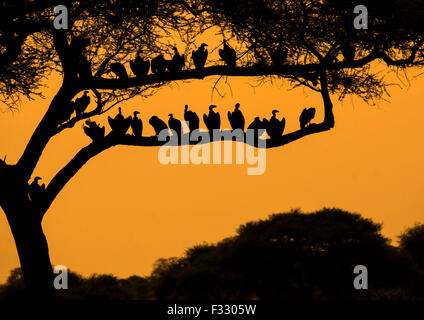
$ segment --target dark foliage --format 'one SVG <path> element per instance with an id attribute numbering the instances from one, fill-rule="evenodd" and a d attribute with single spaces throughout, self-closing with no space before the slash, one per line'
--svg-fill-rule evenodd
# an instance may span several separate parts
<path id="1" fill-rule="evenodd" d="M 391 246 L 388 240 L 380 234 L 381 226 L 358 215 L 335 209 L 323 209 L 315 213 L 305 214 L 297 210 L 289 213 L 271 215 L 268 219 L 247 223 L 239 228 L 236 236 L 225 239 L 215 245 L 200 245 L 190 248 L 182 258 L 158 259 L 151 276 L 144 278 L 133 276 L 123 280 L 111 275 L 95 275 L 85 278 L 73 272 L 69 272 L 69 290 L 58 291 L 57 299 L 137 300 L 164 299 L 347 299 L 424 299 L 424 281 L 422 269 L 418 268 L 414 260 L 421 262 L 423 258 L 423 250 L 413 250 L 422 242 L 422 226 L 412 228 L 402 235 L 400 248 Z M 21 299 L 24 295 L 23 291 L 24 287 L 20 269 L 14 269 L 5 284 L 0 287 L 0 299 Z M 369 273 L 369 290 L 356 291 L 353 286 L 353 270 L 356 265 L 366 265 Z"/>

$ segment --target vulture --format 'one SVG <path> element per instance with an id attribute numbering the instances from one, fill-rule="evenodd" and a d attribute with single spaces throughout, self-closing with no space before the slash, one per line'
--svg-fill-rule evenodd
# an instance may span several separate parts
<path id="1" fill-rule="evenodd" d="M 172 113 L 168 115 L 170 117 L 168 121 L 168 125 L 171 130 L 175 131 L 176 135 L 181 135 L 182 133 L 182 126 L 181 121 L 173 117 L 173 115 Z"/>
<path id="2" fill-rule="evenodd" d="M 134 60 L 130 62 L 130 68 L 133 73 L 136 77 L 141 78 L 147 75 L 149 71 L 150 67 L 150 60 L 145 60 L 141 58 L 139 52 L 137 52 L 137 54 Z"/>
<path id="3" fill-rule="evenodd" d="M 173 72 L 181 71 L 183 68 L 185 64 L 185 59 L 184 55 L 180 55 L 177 48 L 175 47 L 173 47 L 174 53 L 174 55 L 172 59 L 168 61 L 167 60 L 167 65 L 168 71 Z"/>
<path id="4" fill-rule="evenodd" d="M 208 115 L 204 114 L 203 117 L 204 122 L 208 129 L 209 130 L 211 131 L 215 129 L 219 130 L 220 128 L 220 115 L 218 112 L 214 112 L 213 109 L 217 107 L 215 105 L 211 105 L 209 108 L 209 113 Z"/>
<path id="5" fill-rule="evenodd" d="M 118 109 L 119 113 L 114 117 L 116 118 L 110 118 L 112 117 L 108 116 L 108 121 L 110 126 L 112 130 L 112 133 L 118 135 L 125 135 L 128 130 L 130 126 L 132 117 L 130 116 L 126 118 L 122 115 L 122 111 L 120 106 Z"/>
<path id="6" fill-rule="evenodd" d="M 134 110 L 133 116 L 131 120 L 131 126 L 134 137 L 135 136 L 141 137 L 142 136 L 143 126 L 142 120 L 139 118 L 138 119 L 138 114 L 141 112 L 135 111 Z"/>
<path id="7" fill-rule="evenodd" d="M 240 130 L 244 131 L 245 124 L 245 120 L 243 115 L 241 111 L 239 109 L 240 105 L 241 104 L 237 103 L 233 112 L 231 113 L 229 110 L 228 115 L 228 119 L 230 123 L 233 130 L 238 129 L 242 129 Z"/>
<path id="8" fill-rule="evenodd" d="M 304 108 L 299 118 L 300 125 L 301 129 L 303 129 L 310 125 L 311 120 L 315 117 L 316 109 L 312 107 L 313 108 Z"/>
<path id="9" fill-rule="evenodd" d="M 193 50 L 192 53 L 192 58 L 196 69 L 200 69 L 204 68 L 205 65 L 207 60 L 208 54 L 208 50 L 204 47 L 208 46 L 207 44 L 203 43 L 202 43 L 200 47 L 196 50 Z"/>
<path id="10" fill-rule="evenodd" d="M 227 40 L 224 40 L 223 45 L 223 49 L 219 49 L 219 54 L 221 58 L 230 68 L 234 68 L 236 65 L 236 51 L 230 47 L 228 45 L 226 41 Z"/>
<path id="11" fill-rule="evenodd" d="M 266 128 L 265 124 L 261 121 L 259 117 L 255 117 L 254 121 L 249 125 L 247 129 L 250 130 L 254 130 L 254 136 L 255 142 L 254 140 L 255 144 L 259 137 L 259 131 L 261 130 L 265 130 Z"/>
<path id="12" fill-rule="evenodd" d="M 165 122 L 157 117 L 158 116 L 152 116 L 149 121 L 149 122 L 154 129 L 157 136 L 159 136 L 160 132 L 164 130 L 168 130 L 168 128 Z"/>
<path id="13" fill-rule="evenodd" d="M 185 105 L 184 116 L 184 120 L 185 120 L 190 131 L 191 132 L 195 130 L 199 129 L 199 118 L 195 112 L 188 110 L 188 105 Z"/>
<path id="14" fill-rule="evenodd" d="M 128 74 L 126 70 L 124 65 L 120 63 L 111 63 L 110 66 L 110 71 L 114 73 L 118 78 L 120 80 L 128 80 Z"/>
<path id="15" fill-rule="evenodd" d="M 341 51 L 343 56 L 344 56 L 345 61 L 350 62 L 354 61 L 356 51 L 355 46 L 348 44 L 343 44 L 341 47 Z"/>
<path id="16" fill-rule="evenodd" d="M 167 63 L 162 54 L 161 54 L 156 57 L 152 59 L 151 64 L 151 69 L 153 73 L 162 73 L 166 71 Z"/>
<path id="17" fill-rule="evenodd" d="M 43 198 L 45 190 L 46 189 L 45 184 L 40 185 L 38 182 L 42 178 L 37 176 L 38 177 L 35 177 L 33 181 L 29 186 L 28 192 L 30 197 L 31 201 L 36 202 L 38 202 Z"/>
<path id="18" fill-rule="evenodd" d="M 265 129 L 265 125 L 263 123 L 260 119 L 260 117 L 255 117 L 254 121 L 249 125 L 247 129 L 250 130 L 254 130 Z"/>
<path id="19" fill-rule="evenodd" d="M 270 53 L 271 61 L 272 61 L 272 65 L 276 67 L 282 66 L 287 60 L 288 55 L 288 51 L 280 47 L 277 47 L 279 48 L 275 50 Z"/>
<path id="20" fill-rule="evenodd" d="M 83 129 L 86 135 L 94 142 L 104 138 L 105 134 L 105 126 L 101 127 L 94 121 L 87 120 L 85 123 L 85 126 L 83 126 Z"/>
<path id="21" fill-rule="evenodd" d="M 88 91 L 84 91 L 83 96 L 80 97 L 75 100 L 74 104 L 76 115 L 79 116 L 84 113 L 90 103 L 90 98 L 88 95 Z"/>
<path id="22" fill-rule="evenodd" d="M 263 122 L 265 125 L 267 133 L 271 139 L 277 139 L 281 137 L 284 131 L 285 127 L 285 117 L 284 119 L 283 117 L 281 121 L 277 119 L 276 114 L 280 111 L 276 110 L 272 110 L 272 116 L 269 121 L 267 119 L 263 119 Z"/>

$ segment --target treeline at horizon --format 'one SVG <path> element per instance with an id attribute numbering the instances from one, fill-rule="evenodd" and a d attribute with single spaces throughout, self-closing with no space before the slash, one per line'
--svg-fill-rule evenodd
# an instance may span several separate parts
<path id="1" fill-rule="evenodd" d="M 95 274 L 86 278 L 69 269 L 68 278 L 69 289 L 57 291 L 57 300 L 144 300 L 181 299 L 228 300 L 253 299 L 291 299 L 326 300 L 330 299 L 369 300 L 424 300 L 424 224 L 417 224 L 405 230 L 399 237 L 399 246 L 393 246 L 390 241 L 381 234 L 381 225 L 359 215 L 339 209 L 324 208 L 316 212 L 304 213 L 299 210 L 271 215 L 266 219 L 246 223 L 239 227 L 235 236 L 227 238 L 215 244 L 196 245 L 186 251 L 184 256 L 157 260 L 151 274 L 145 277 L 133 276 L 124 279 L 108 274 Z M 0 300 L 13 300 L 25 298 L 24 284 L 20 268 L 12 270 L 6 282 L 0 286 Z M 368 271 L 368 290 L 355 290 L 353 283 L 356 276 L 353 271 L 356 265 L 365 265 Z"/>

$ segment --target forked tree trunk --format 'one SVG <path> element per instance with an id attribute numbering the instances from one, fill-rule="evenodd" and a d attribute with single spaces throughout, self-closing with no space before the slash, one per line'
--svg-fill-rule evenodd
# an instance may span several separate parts
<path id="1" fill-rule="evenodd" d="M 43 232 L 41 223 L 42 221 L 41 215 L 35 209 L 27 194 L 25 185 L 22 189 L 12 187 L 6 191 L 6 195 L 3 193 L 1 204 L 5 213 L 15 241 L 28 297 L 32 299 L 54 299 L 55 295 L 55 291 L 53 285 L 53 272 L 50 260 L 48 246 L 46 238 Z"/>

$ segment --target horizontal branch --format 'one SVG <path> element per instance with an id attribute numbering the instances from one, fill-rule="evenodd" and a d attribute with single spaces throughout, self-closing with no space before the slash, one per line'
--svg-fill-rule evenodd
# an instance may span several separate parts
<path id="1" fill-rule="evenodd" d="M 219 139 L 216 139 L 217 133 L 197 130 L 183 135 L 177 138 L 170 137 L 169 136 L 160 139 L 156 136 L 146 137 L 138 137 L 131 135 L 116 135 L 112 133 L 101 139 L 88 145 L 79 151 L 56 175 L 50 182 L 46 190 L 46 200 L 43 211 L 45 213 L 59 193 L 75 174 L 92 158 L 111 147 L 120 145 L 133 146 L 149 147 L 193 145 L 204 144 L 216 141 L 238 141 L 257 148 L 273 148 L 280 147 L 309 135 L 327 131 L 334 127 L 334 117 L 332 111 L 332 104 L 328 90 L 327 76 L 324 70 L 320 74 L 321 88 L 321 92 L 324 108 L 324 119 L 322 123 L 316 124 L 311 124 L 305 128 L 283 135 L 277 139 L 259 139 L 259 135 L 254 132 L 245 133 L 240 130 L 229 130 L 219 131 Z"/>
<path id="2" fill-rule="evenodd" d="M 203 79 L 210 76 L 257 77 L 275 75 L 283 77 L 291 77 L 295 76 L 302 77 L 306 77 L 313 72 L 319 72 L 322 70 L 331 71 L 345 69 L 354 69 L 361 68 L 373 61 L 377 59 L 381 59 L 388 65 L 403 66 L 409 65 L 415 62 L 416 55 L 418 48 L 414 47 L 409 58 L 397 60 L 391 59 L 386 53 L 382 52 L 373 51 L 364 57 L 353 61 L 339 61 L 315 63 L 300 65 L 267 66 L 259 65 L 230 68 L 226 66 L 216 66 L 206 67 L 202 69 L 195 69 L 183 70 L 176 72 L 167 72 L 156 74 L 151 74 L 141 78 L 135 77 L 131 77 L 127 80 L 103 78 L 94 78 L 83 81 L 79 81 L 75 84 L 80 90 L 91 89 L 102 89 L 107 90 L 124 89 L 128 89 L 136 87 L 152 85 L 174 81 L 185 80 Z"/>
<path id="3" fill-rule="evenodd" d="M 206 130 L 198 133 L 199 139 L 189 139 L 189 133 L 185 134 L 185 137 L 178 139 L 169 138 L 164 141 L 159 140 L 158 136 L 144 137 L 138 137 L 131 135 L 124 135 L 118 136 L 110 134 L 100 141 L 93 142 L 79 151 L 67 165 L 59 171 L 49 184 L 46 190 L 47 198 L 47 202 L 49 206 L 66 184 L 89 160 L 104 151 L 112 147 L 120 145 L 125 146 L 151 147 L 172 146 L 197 145 L 206 144 L 217 141 Z M 236 141 L 241 142 L 256 148 L 264 148 L 268 149 L 273 148 L 280 147 L 309 135 L 329 130 L 333 127 L 333 123 L 325 121 L 319 124 L 312 124 L 305 128 L 283 135 L 278 139 L 260 139 L 256 142 L 249 142 L 245 132 L 241 140 L 234 138 L 231 130 L 225 130 L 220 132 L 221 137 L 220 141 Z M 212 138 L 207 139 L 208 135 Z"/>
<path id="4" fill-rule="evenodd" d="M 320 72 L 323 68 L 326 70 L 338 70 L 348 68 L 360 68 L 364 66 L 379 57 L 381 56 L 376 53 L 371 53 L 365 57 L 351 62 L 344 61 L 325 64 L 315 63 L 300 65 L 284 65 L 280 67 L 270 66 L 255 66 L 230 68 L 226 66 L 214 66 L 201 69 L 192 69 L 175 72 L 166 72 L 158 74 L 152 74 L 148 75 L 143 78 L 131 77 L 127 80 L 102 78 L 94 78 L 84 81 L 78 81 L 78 86 L 80 90 L 89 89 L 102 89 L 106 90 L 125 89 L 142 86 L 151 85 L 173 81 L 184 80 L 203 79 L 207 77 L 217 75 L 238 77 L 253 77 L 275 75 L 283 77 L 296 75 L 301 77 L 306 76 L 312 72 Z"/>

